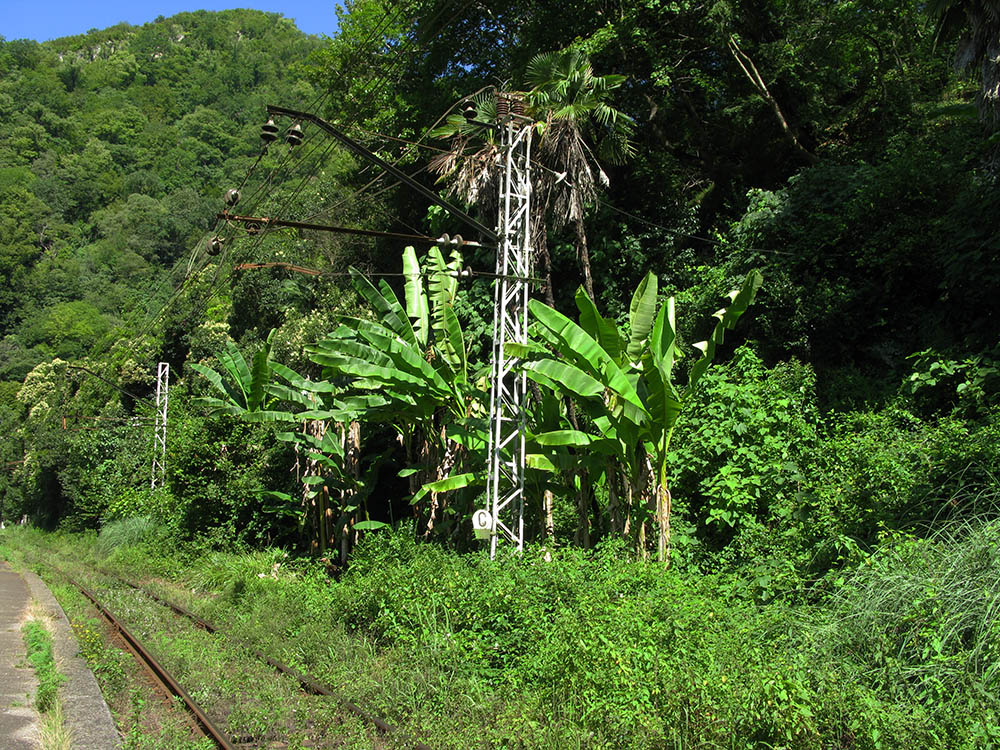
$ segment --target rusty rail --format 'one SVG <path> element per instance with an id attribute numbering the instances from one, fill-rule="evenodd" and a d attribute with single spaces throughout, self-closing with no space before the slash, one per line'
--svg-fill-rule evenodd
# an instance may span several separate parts
<path id="1" fill-rule="evenodd" d="M 225 733 L 215 725 L 204 711 L 172 676 L 110 610 L 103 604 L 87 589 L 57 567 L 50 566 L 80 591 L 96 608 L 128 645 L 130 651 L 137 656 L 157 682 L 167 691 L 180 698 L 195 719 L 202 733 L 211 738 L 222 750 L 236 750 L 236 747 Z"/>
<path id="2" fill-rule="evenodd" d="M 109 577 L 146 595 L 158 603 L 191 620 L 209 633 L 220 633 L 235 644 L 248 651 L 278 671 L 295 679 L 304 689 L 313 694 L 334 698 L 346 709 L 360 718 L 374 725 L 383 733 L 392 733 L 398 730 L 382 719 L 367 712 L 352 702 L 344 699 L 332 689 L 310 675 L 301 672 L 267 655 L 248 642 L 230 634 L 178 604 L 162 598 L 153 592 L 113 573 L 97 568 L 98 572 Z M 416 742 L 413 746 L 416 750 L 431 750 L 429 746 Z"/>

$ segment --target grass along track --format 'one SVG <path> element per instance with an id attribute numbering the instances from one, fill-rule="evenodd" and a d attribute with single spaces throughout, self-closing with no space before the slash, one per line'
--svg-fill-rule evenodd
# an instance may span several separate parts
<path id="1" fill-rule="evenodd" d="M 51 577 L 50 571 L 64 576 L 83 589 L 93 589 L 92 599 L 101 599 L 133 635 L 162 665 L 159 669 L 176 674 L 175 682 L 187 685 L 194 703 L 200 704 L 208 724 L 220 727 L 214 744 L 221 747 L 247 746 L 272 748 L 349 747 L 427 747 L 395 736 L 390 743 L 385 735 L 392 727 L 349 702 L 330 698 L 336 694 L 317 680 L 281 664 L 250 644 L 226 635 L 222 630 L 187 610 L 132 582 L 77 560 L 57 559 L 84 583 L 78 584 L 51 561 L 57 555 L 47 550 L 48 560 L 32 559 L 31 564 L 45 577 Z"/>

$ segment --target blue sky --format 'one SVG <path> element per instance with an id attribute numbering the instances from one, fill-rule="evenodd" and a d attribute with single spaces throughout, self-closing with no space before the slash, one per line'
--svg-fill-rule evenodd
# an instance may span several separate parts
<path id="1" fill-rule="evenodd" d="M 336 0 L 320 0 L 320 2 L 279 0 L 263 0 L 239 2 L 213 2 L 209 0 L 101 0 L 92 3 L 85 0 L 0 0 L 0 35 L 9 40 L 25 38 L 41 41 L 84 33 L 92 28 L 103 29 L 124 21 L 136 26 L 148 22 L 161 15 L 168 17 L 179 12 L 199 10 L 217 10 L 241 7 L 279 13 L 294 19 L 298 28 L 308 33 L 332 35 L 336 29 Z"/>

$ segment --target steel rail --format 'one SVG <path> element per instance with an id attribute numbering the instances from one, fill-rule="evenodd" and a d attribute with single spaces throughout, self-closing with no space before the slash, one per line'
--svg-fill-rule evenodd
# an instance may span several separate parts
<path id="1" fill-rule="evenodd" d="M 217 727 L 204 711 L 172 676 L 125 626 L 120 619 L 116 616 L 87 589 L 63 571 L 50 563 L 49 565 L 80 591 L 96 608 L 128 645 L 130 650 L 138 657 L 161 685 L 180 699 L 195 718 L 202 732 L 209 737 L 223 750 L 237 750 L 235 746 L 225 732 Z"/>
<path id="2" fill-rule="evenodd" d="M 210 633 L 219 633 L 236 645 L 246 650 L 278 671 L 295 679 L 307 692 L 332 698 L 342 705 L 345 709 L 374 726 L 383 734 L 396 734 L 399 730 L 381 718 L 366 711 L 355 703 L 345 699 L 334 690 L 310 675 L 301 672 L 264 653 L 248 642 L 231 634 L 180 605 L 163 598 L 146 588 L 102 568 L 94 568 L 97 572 L 138 591 L 178 614 L 189 619 L 201 628 Z M 431 750 L 430 746 L 416 741 L 412 746 L 416 750 Z M 67 574 L 52 566 L 56 570 L 82 590 Z"/>
<path id="3" fill-rule="evenodd" d="M 364 720 L 374 725 L 383 733 L 394 733 L 396 729 L 380 718 L 368 713 L 352 702 L 345 700 L 334 691 L 311 676 L 303 673 L 265 654 L 249 643 L 228 633 L 206 620 L 177 604 L 164 599 L 148 589 L 107 571 L 98 569 L 98 571 L 146 595 L 158 603 L 191 620 L 209 633 L 220 633 L 237 645 L 245 649 L 278 671 L 292 677 L 310 693 L 334 698 L 348 710 Z M 418 743 L 413 746 L 418 750 L 431 750 L 428 746 Z"/>

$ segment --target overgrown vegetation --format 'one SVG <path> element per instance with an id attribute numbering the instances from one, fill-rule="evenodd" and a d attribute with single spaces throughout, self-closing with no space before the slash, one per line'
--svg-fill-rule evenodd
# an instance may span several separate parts
<path id="1" fill-rule="evenodd" d="M 695 747 L 880 748 L 908 743 L 927 748 L 987 748 L 997 741 L 996 563 L 998 524 L 959 524 L 929 540 L 894 534 L 854 573 L 830 575 L 821 585 L 829 594 L 810 606 L 759 600 L 737 574 L 691 576 L 638 561 L 619 540 L 591 550 L 559 549 L 547 561 L 539 547 L 520 557 L 491 562 L 485 554 L 459 554 L 416 541 L 410 530 L 369 538 L 353 553 L 351 569 L 335 582 L 320 564 L 272 550 L 249 554 L 180 555 L 122 544 L 109 555 L 87 538 L 18 533 L 8 537 L 10 545 L 23 550 L 44 548 L 85 572 L 94 565 L 132 575 L 289 664 L 313 673 L 342 693 L 434 747 L 558 747 L 611 748 Z M 97 637 L 77 629 L 85 654 L 102 652 Z M 184 659 L 184 645 L 162 642 L 164 659 Z M 149 628 L 151 615 L 139 607 L 136 627 Z"/>
<path id="2" fill-rule="evenodd" d="M 338 653 L 397 677 L 358 683 L 364 697 L 420 733 L 455 748 L 510 741 L 527 720 L 540 746 L 988 747 L 996 743 L 995 546 L 1000 455 L 996 79 L 989 48 L 998 16 L 990 3 L 846 0 L 535 4 L 509 0 L 455 10 L 446 0 L 358 0 L 342 11 L 334 39 L 308 39 L 279 17 L 246 11 L 200 12 L 48 42 L 0 41 L 0 194 L 0 431 L 0 519 L 69 531 L 99 530 L 94 555 L 225 595 L 215 601 L 250 621 L 258 605 L 284 612 L 305 646 L 266 630 L 259 637 L 347 682 Z M 304 230 L 248 232 L 242 223 L 213 222 L 226 188 L 242 187 L 235 213 L 436 236 L 469 231 L 413 193 L 388 186 L 306 124 L 304 145 L 259 147 L 264 102 L 313 109 L 493 225 L 497 185 L 494 123 L 505 92 L 520 95 L 536 141 L 532 329 L 522 368 L 530 380 L 526 530 L 530 554 L 488 566 L 470 532 L 469 513 L 483 505 L 494 255 L 476 245 L 432 247 Z M 153 373 L 159 361 L 171 364 L 167 473 L 150 489 Z M 981 62 L 977 78 L 958 75 L 951 63 Z M 320 635 L 338 638 L 329 660 Z"/>

